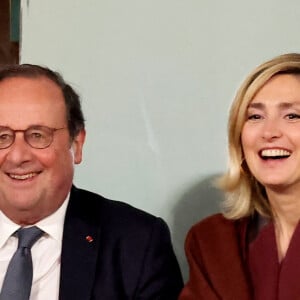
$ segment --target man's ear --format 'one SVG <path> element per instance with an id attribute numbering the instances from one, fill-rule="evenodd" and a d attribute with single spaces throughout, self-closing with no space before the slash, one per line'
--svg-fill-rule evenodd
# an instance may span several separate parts
<path id="1" fill-rule="evenodd" d="M 82 160 L 82 155 L 83 147 L 85 139 L 86 133 L 85 129 L 81 129 L 77 135 L 75 137 L 72 142 L 72 148 L 74 155 L 74 162 L 75 164 L 79 164 Z"/>

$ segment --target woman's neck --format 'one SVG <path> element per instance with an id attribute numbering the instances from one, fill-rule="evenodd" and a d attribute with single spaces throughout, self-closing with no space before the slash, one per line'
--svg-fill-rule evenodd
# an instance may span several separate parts
<path id="1" fill-rule="evenodd" d="M 275 230 L 276 239 L 278 254 L 279 261 L 281 261 L 285 256 L 289 246 L 292 237 L 296 227 L 300 219 L 300 192 L 297 197 L 295 194 L 296 193 L 280 192 L 268 190 L 267 193 L 271 208 L 273 213 L 273 217 Z"/>

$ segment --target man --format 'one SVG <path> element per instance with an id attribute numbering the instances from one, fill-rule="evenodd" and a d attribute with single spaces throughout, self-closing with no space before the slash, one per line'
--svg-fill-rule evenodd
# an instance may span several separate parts
<path id="1" fill-rule="evenodd" d="M 21 227 L 36 226 L 45 232 L 32 247 L 33 277 L 30 300 L 56 299 L 65 300 L 112 299 L 176 299 L 182 287 L 182 277 L 171 244 L 168 228 L 162 220 L 123 203 L 106 199 L 93 193 L 76 188 L 72 184 L 75 164 L 79 164 L 82 159 L 82 151 L 85 138 L 84 120 L 78 96 L 70 86 L 66 84 L 60 75 L 46 68 L 35 65 L 9 66 L 0 71 L 0 254 L 1 261 L 0 276 L 0 287 L 3 283 L 7 267 L 17 247 L 18 240 L 14 233 Z"/>

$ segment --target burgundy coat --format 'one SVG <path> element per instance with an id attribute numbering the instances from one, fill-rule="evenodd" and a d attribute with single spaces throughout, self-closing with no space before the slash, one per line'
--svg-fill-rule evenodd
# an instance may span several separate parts
<path id="1" fill-rule="evenodd" d="M 179 300 L 214 300 L 218 299 L 227 300 L 248 300 L 252 299 L 251 286 L 246 264 L 246 230 L 248 219 L 244 219 L 236 221 L 226 219 L 220 214 L 216 214 L 201 221 L 192 227 L 187 236 L 185 245 L 185 249 L 190 269 L 190 274 L 189 279 L 179 297 Z"/>

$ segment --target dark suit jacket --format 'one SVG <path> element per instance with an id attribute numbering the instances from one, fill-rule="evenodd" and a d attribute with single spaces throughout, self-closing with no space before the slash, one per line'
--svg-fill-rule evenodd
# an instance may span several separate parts
<path id="1" fill-rule="evenodd" d="M 168 300 L 177 299 L 182 286 L 182 279 L 178 264 L 171 245 L 169 230 L 164 221 L 124 203 L 106 199 L 96 194 L 73 187 L 71 191 L 70 199 L 66 214 L 64 228 L 61 259 L 60 300 L 88 300 L 93 299 L 97 300 L 142 299 L 164 299 Z"/>
<path id="2" fill-rule="evenodd" d="M 226 300 L 248 300 L 252 299 L 252 293 L 246 263 L 246 233 L 248 221 L 247 218 L 235 221 L 225 219 L 220 213 L 207 218 L 192 227 L 188 234 L 186 241 L 185 248 L 190 270 L 190 277 L 179 298 L 181 300 L 215 300 L 219 299 Z"/>

